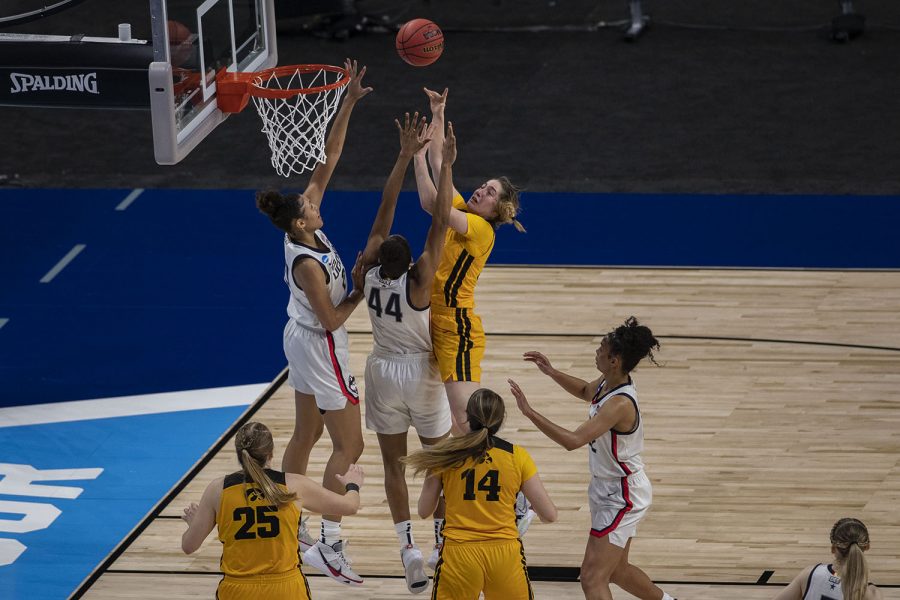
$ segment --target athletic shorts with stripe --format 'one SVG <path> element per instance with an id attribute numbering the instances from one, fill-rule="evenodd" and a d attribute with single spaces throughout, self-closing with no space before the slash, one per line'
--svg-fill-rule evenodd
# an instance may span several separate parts
<path id="1" fill-rule="evenodd" d="M 481 362 L 485 349 L 485 336 L 481 318 L 468 308 L 451 308 L 432 305 L 431 325 L 433 349 L 438 362 L 442 380 L 481 382 Z"/>
<path id="2" fill-rule="evenodd" d="M 325 411 L 343 409 L 348 401 L 354 405 L 359 404 L 359 394 L 354 378 L 349 369 L 349 349 L 348 336 L 345 328 L 341 327 L 334 332 L 318 331 L 304 327 L 293 320 L 289 320 L 284 330 L 283 340 L 284 352 L 289 364 L 289 372 L 288 383 L 298 392 L 315 396 L 316 403 L 319 409 Z"/>
<path id="3" fill-rule="evenodd" d="M 432 593 L 432 600 L 476 599 L 483 590 L 485 600 L 530 600 L 534 597 L 528 577 L 524 548 L 520 539 L 506 539 L 461 543 L 445 539 L 435 570 Z"/>
<path id="4" fill-rule="evenodd" d="M 242 577 L 225 576 L 219 583 L 216 594 L 217 600 L 257 600 L 263 598 L 267 600 L 310 600 L 310 592 L 305 576 L 297 569 L 288 573 Z"/>
<path id="5" fill-rule="evenodd" d="M 647 513 L 652 502 L 652 485 L 642 469 L 636 473 L 620 479 L 602 479 L 595 477 L 591 479 L 588 492 L 592 524 L 591 535 L 598 537 L 608 536 L 610 543 L 624 548 L 630 538 L 636 535 L 638 525 Z"/>
<path id="6" fill-rule="evenodd" d="M 367 359 L 365 374 L 365 415 L 367 428 L 381 434 L 405 434 L 412 425 L 421 437 L 436 438 L 443 436 L 450 430 L 451 424 L 449 405 L 436 361 L 432 353 L 411 354 L 391 354 L 374 351 Z"/>

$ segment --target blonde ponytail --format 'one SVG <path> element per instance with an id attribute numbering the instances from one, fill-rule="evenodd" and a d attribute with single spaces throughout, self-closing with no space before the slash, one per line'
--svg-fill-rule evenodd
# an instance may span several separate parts
<path id="1" fill-rule="evenodd" d="M 502 398 L 491 390 L 483 388 L 474 392 L 468 400 L 466 411 L 470 432 L 458 437 L 446 438 L 430 448 L 421 450 L 401 459 L 406 465 L 410 466 L 415 474 L 426 472 L 430 474 L 437 474 L 448 469 L 459 467 L 471 458 L 477 461 L 482 460 L 493 446 L 493 437 L 499 431 L 505 417 L 505 408 Z"/>
<path id="2" fill-rule="evenodd" d="M 849 545 L 846 555 L 841 566 L 841 584 L 844 600 L 864 600 L 866 596 L 869 579 L 869 572 L 867 562 L 859 545 L 854 542 Z"/>
<path id="3" fill-rule="evenodd" d="M 274 443 L 271 433 L 264 424 L 257 422 L 248 422 L 240 428 L 235 437 L 235 444 L 239 462 L 245 475 L 259 488 L 267 502 L 278 506 L 286 504 L 297 499 L 297 494 L 283 489 L 276 484 L 266 472 L 264 466 L 273 453 Z"/>
<path id="4" fill-rule="evenodd" d="M 488 429 L 480 429 L 461 436 L 447 438 L 427 449 L 421 450 L 402 458 L 401 461 L 410 467 L 415 475 L 425 472 L 432 474 L 438 474 L 448 469 L 459 467 L 471 458 L 479 460 L 485 456 L 492 446 Z"/>

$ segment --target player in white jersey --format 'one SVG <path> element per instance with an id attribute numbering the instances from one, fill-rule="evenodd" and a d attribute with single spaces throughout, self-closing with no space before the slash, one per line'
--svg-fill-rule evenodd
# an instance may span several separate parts
<path id="1" fill-rule="evenodd" d="M 452 200 L 452 165 L 456 156 L 456 141 L 450 125 L 443 145 L 444 153 L 435 207 L 423 251 L 413 265 L 409 244 L 402 236 L 389 234 L 405 173 L 415 153 L 426 150 L 429 140 L 425 120 L 407 113 L 403 125 L 396 121 L 400 136 L 400 151 L 384 189 L 381 203 L 361 259 L 364 264 L 378 263 L 366 272 L 364 290 L 373 330 L 374 348 L 367 360 L 365 375 L 366 426 L 376 432 L 382 455 L 385 473 L 385 491 L 400 544 L 402 562 L 409 592 L 423 593 L 430 582 L 424 571 L 424 558 L 413 539 L 404 463 L 399 460 L 407 454 L 407 434 L 411 425 L 415 428 L 423 447 L 434 445 L 449 434 L 451 423 L 450 409 L 432 346 L 429 307 L 434 276 L 442 253 Z M 442 505 L 435 515 L 437 536 L 443 522 Z"/>
<path id="2" fill-rule="evenodd" d="M 869 534 L 864 524 L 856 518 L 842 518 L 835 523 L 830 534 L 831 550 L 834 560 L 833 564 L 818 564 L 806 568 L 797 575 L 793 581 L 777 595 L 774 600 L 882 600 L 884 594 L 870 582 L 868 565 L 863 553 L 870 548 Z"/>
<path id="3" fill-rule="evenodd" d="M 657 587 L 642 570 L 628 562 L 631 540 L 651 504 L 652 490 L 640 455 L 643 449 L 643 427 L 636 393 L 630 373 L 645 356 L 655 363 L 652 350 L 660 347 L 650 330 L 631 316 L 626 322 L 605 336 L 596 352 L 595 363 L 602 376 L 591 382 L 555 370 L 548 359 L 539 352 L 526 352 L 523 359 L 533 363 L 566 391 L 590 404 L 589 418 L 573 432 L 561 427 L 534 410 L 517 384 L 510 379 L 511 389 L 523 414 L 550 438 L 568 450 L 588 446 L 589 465 L 592 477 L 588 492 L 592 523 L 581 571 L 581 586 L 587 599 L 613 600 L 608 584 L 613 583 L 642 600 L 671 600 L 670 596 Z"/>
<path id="4" fill-rule="evenodd" d="M 295 391 L 295 428 L 284 454 L 282 471 L 305 475 L 312 448 L 327 426 L 334 450 L 325 468 L 323 487 L 344 494 L 344 489 L 336 477 L 359 459 L 363 449 L 359 394 L 349 370 L 349 352 L 345 321 L 364 296 L 358 288 L 348 295 L 346 271 L 334 248 L 322 231 L 323 221 L 319 211 L 324 192 L 341 155 L 350 116 L 357 101 L 372 90 L 361 85 L 366 68 L 358 70 L 356 62 L 348 60 L 345 65 L 351 76 L 341 107 L 333 121 L 325 146 L 326 161 L 317 165 L 303 194 L 284 195 L 273 191 L 257 193 L 257 206 L 284 235 L 285 280 L 289 288 L 288 321 L 284 331 L 283 345 L 289 365 L 289 382 Z M 305 563 L 317 567 L 339 582 L 358 586 L 363 580 L 353 572 L 343 554 L 340 527 L 341 515 L 324 513 L 319 542 L 310 537 L 304 521 L 299 533 Z M 361 265 L 357 265 L 357 275 L 361 276 Z"/>

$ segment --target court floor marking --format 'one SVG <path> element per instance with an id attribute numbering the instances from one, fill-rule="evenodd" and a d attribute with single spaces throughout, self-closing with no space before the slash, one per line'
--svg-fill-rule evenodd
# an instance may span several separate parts
<path id="1" fill-rule="evenodd" d="M 80 253 L 86 248 L 86 244 L 76 244 L 57 264 L 40 279 L 40 283 L 49 283 Z"/>
<path id="2" fill-rule="evenodd" d="M 135 188 L 132 192 L 115 207 L 115 211 L 124 211 L 144 192 L 144 188 Z"/>
<path id="3" fill-rule="evenodd" d="M 249 384 L 247 385 L 118 397 L 9 407 L 0 408 L 0 428 L 5 427 L 54 423 L 155 414 L 160 413 L 248 405 L 247 398 L 257 398 L 268 384 Z"/>
<path id="4" fill-rule="evenodd" d="M 81 583 L 71 596 L 69 600 L 79 600 L 91 587 L 130 546 L 159 515 L 206 466 L 237 432 L 272 396 L 281 385 L 287 381 L 288 371 L 286 366 L 281 373 L 271 382 L 259 396 L 235 422 L 222 434 L 218 440 L 208 451 L 154 507 L 110 553 Z"/>

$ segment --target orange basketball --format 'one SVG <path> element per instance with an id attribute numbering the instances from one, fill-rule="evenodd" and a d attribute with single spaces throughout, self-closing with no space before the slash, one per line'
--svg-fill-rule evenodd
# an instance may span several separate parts
<path id="1" fill-rule="evenodd" d="M 396 49 L 401 58 L 409 64 L 417 67 L 430 65 L 439 58 L 443 50 L 443 34 L 439 27 L 431 21 L 424 19 L 413 19 L 404 24 L 397 33 L 396 40 Z"/>

